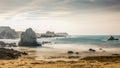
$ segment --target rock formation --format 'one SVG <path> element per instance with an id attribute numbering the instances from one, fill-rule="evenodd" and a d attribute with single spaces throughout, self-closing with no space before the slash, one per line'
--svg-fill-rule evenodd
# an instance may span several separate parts
<path id="1" fill-rule="evenodd" d="M 4 41 L 0 41 L 0 47 L 17 47 L 16 43 L 5 43 Z"/>
<path id="2" fill-rule="evenodd" d="M 75 52 L 71 51 L 66 52 L 69 54 L 73 54 Z"/>
<path id="3" fill-rule="evenodd" d="M 111 37 L 107 40 L 120 40 L 112 36 L 109 36 Z"/>
<path id="4" fill-rule="evenodd" d="M 0 28 L 0 39 L 13 39 L 18 38 L 18 36 L 15 30 L 10 28 L 11 27 L 3 26 L 1 27 Z"/>
<path id="5" fill-rule="evenodd" d="M 36 35 L 34 31 L 30 28 L 28 29 L 24 32 L 22 32 L 21 37 L 19 44 L 19 46 L 29 46 L 27 47 L 32 46 L 34 46 L 32 47 L 37 46 L 41 46 L 41 44 L 38 44 L 36 40 Z"/>
<path id="6" fill-rule="evenodd" d="M 70 35 L 67 33 L 55 33 L 50 31 L 46 31 L 48 32 L 41 34 L 41 37 L 66 37 Z"/>
<path id="7" fill-rule="evenodd" d="M 16 59 L 20 57 L 22 56 L 20 55 L 27 55 L 27 53 L 26 52 L 22 52 L 11 49 L 0 48 L 0 59 L 6 59 L 4 60 L 8 59 L 6 60 L 11 59 Z"/>
<path id="8" fill-rule="evenodd" d="M 55 37 L 55 33 L 50 31 L 48 31 L 44 34 L 41 34 L 41 37 Z"/>
<path id="9" fill-rule="evenodd" d="M 96 50 L 90 48 L 89 51 L 90 52 L 96 52 Z"/>

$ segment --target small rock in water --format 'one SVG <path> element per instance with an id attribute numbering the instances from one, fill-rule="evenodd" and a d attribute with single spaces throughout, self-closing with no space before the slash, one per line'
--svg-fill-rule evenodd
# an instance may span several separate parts
<path id="1" fill-rule="evenodd" d="M 75 52 L 71 51 L 66 52 L 69 54 L 73 54 Z"/>
<path id="2" fill-rule="evenodd" d="M 119 39 L 112 36 L 110 36 L 110 39 L 109 37 L 108 41 L 111 40 L 111 41 L 114 40 L 119 40 Z"/>
<path id="3" fill-rule="evenodd" d="M 79 54 L 79 52 L 76 52 L 76 54 Z"/>
<path id="4" fill-rule="evenodd" d="M 95 52 L 97 51 L 93 49 L 89 49 L 89 52 Z"/>

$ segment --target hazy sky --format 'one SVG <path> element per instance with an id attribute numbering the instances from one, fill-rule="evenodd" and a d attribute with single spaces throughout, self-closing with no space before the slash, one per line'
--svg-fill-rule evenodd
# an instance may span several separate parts
<path id="1" fill-rule="evenodd" d="M 58 32 L 67 32 L 71 34 L 120 34 L 120 0 L 0 0 L 0 26 L 9 26 L 17 30 L 25 30 L 25 29 L 30 27 L 37 32 L 42 33 L 48 30 Z"/>

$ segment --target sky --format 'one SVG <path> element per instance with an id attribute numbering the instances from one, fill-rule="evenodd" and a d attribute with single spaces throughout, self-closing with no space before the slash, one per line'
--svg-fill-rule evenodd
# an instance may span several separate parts
<path id="1" fill-rule="evenodd" d="M 116 34 L 120 34 L 120 0 L 0 0 L 0 26 L 9 26 L 17 31 L 23 31 L 28 28 L 30 27 L 33 28 L 34 31 L 38 33 L 42 33 L 47 31 L 62 32 L 68 32 L 69 34 L 76 35 L 107 35 Z"/>

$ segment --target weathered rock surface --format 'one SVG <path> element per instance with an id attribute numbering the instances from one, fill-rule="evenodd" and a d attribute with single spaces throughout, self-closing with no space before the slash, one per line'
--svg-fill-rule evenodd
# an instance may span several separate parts
<path id="1" fill-rule="evenodd" d="M 6 26 L 2 26 L 1 28 L 0 26 L 0 39 L 13 39 L 18 38 L 18 36 L 17 32 L 13 29 L 11 29 L 11 28 Z"/>
<path id="2" fill-rule="evenodd" d="M 11 49 L 0 48 L 0 59 L 8 59 L 6 60 L 11 59 L 16 59 L 20 57 L 22 56 L 20 55 L 27 55 L 27 53 L 18 51 Z"/>
<path id="3" fill-rule="evenodd" d="M 29 46 L 27 47 L 32 46 L 34 46 L 32 47 L 37 46 L 41 46 L 41 44 L 38 44 L 36 40 L 36 35 L 34 31 L 30 28 L 28 29 L 24 32 L 22 32 L 21 37 L 21 39 L 19 43 L 19 46 Z"/>

